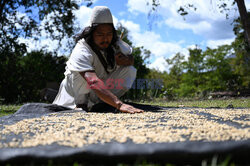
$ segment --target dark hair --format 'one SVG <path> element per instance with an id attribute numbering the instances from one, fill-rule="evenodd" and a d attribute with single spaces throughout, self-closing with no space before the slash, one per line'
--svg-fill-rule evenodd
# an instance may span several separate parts
<path id="1" fill-rule="evenodd" d="M 99 24 L 92 24 L 92 26 L 89 26 L 85 28 L 84 29 L 80 34 L 76 35 L 75 42 L 76 40 L 76 43 L 80 40 L 84 38 L 85 40 L 88 44 L 93 50 L 99 57 L 99 59 L 103 62 L 101 63 L 106 63 L 104 62 L 103 61 L 102 56 L 99 56 L 100 55 L 100 51 L 97 48 L 94 42 L 93 37 L 93 33 L 98 26 Z M 107 64 L 103 64 L 106 71 L 107 71 L 107 65 L 111 66 L 113 69 L 115 65 L 115 51 L 113 49 L 112 44 L 113 46 L 118 39 L 118 36 L 115 28 L 113 24 L 112 23 L 108 23 L 108 25 L 111 25 L 113 29 L 113 37 L 110 46 L 106 49 L 107 53 Z"/>

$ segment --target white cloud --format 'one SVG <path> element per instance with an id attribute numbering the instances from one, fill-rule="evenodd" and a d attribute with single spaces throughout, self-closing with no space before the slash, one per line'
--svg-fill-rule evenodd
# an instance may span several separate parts
<path id="1" fill-rule="evenodd" d="M 17 16 L 18 20 L 22 20 L 22 24 L 24 22 L 30 22 L 30 20 L 26 13 L 18 12 L 16 12 L 16 18 Z M 17 22 L 16 21 L 15 26 L 17 29 L 22 29 L 23 27 L 24 26 L 19 23 Z M 10 19 L 14 21 L 12 17 L 9 15 L 7 15 L 7 19 L 10 20 Z"/>
<path id="2" fill-rule="evenodd" d="M 185 2 L 182 0 L 159 0 L 160 4 L 158 8 L 157 13 L 165 22 L 167 26 L 179 30 L 192 30 L 194 34 L 201 36 L 209 40 L 214 39 L 218 39 L 218 40 L 231 38 L 234 36 L 233 31 L 233 27 L 232 23 L 234 18 L 238 17 L 238 12 L 231 10 L 229 13 L 231 19 L 227 20 L 224 13 L 220 13 L 220 9 L 218 7 L 218 3 L 222 3 L 215 1 L 208 1 L 186 0 Z M 151 2 L 153 1 L 133 0 L 129 0 L 128 3 L 129 11 L 133 12 L 137 12 L 145 14 L 148 14 L 150 8 L 143 8 L 147 2 Z M 192 10 L 188 10 L 188 14 L 184 17 L 180 16 L 177 12 L 180 6 L 184 6 L 188 4 L 193 4 L 197 8 L 196 11 Z M 233 0 L 230 0 L 229 5 L 230 6 Z"/>
<path id="3" fill-rule="evenodd" d="M 169 56 L 177 53 L 179 52 L 182 52 L 183 49 L 182 48 L 179 44 L 175 43 L 163 42 L 155 42 L 152 47 L 152 53 L 156 55 L 156 56 L 160 56 L 171 57 Z"/>
<path id="4" fill-rule="evenodd" d="M 147 5 L 147 2 L 149 2 L 152 0 L 128 0 L 128 1 L 127 5 L 129 12 L 136 14 L 141 13 L 147 14 L 150 9 L 150 5 Z"/>
<path id="5" fill-rule="evenodd" d="M 245 1 L 246 8 L 249 12 L 250 10 L 250 1 Z"/>
<path id="6" fill-rule="evenodd" d="M 71 38 L 66 38 L 66 37 L 62 39 L 61 44 L 62 45 L 60 48 L 59 45 L 59 41 L 57 40 L 53 40 L 49 38 L 43 37 L 37 41 L 32 38 L 26 38 L 20 37 L 18 39 L 20 43 L 25 43 L 27 47 L 27 51 L 30 52 L 35 50 L 39 50 L 42 49 L 50 52 L 54 51 L 59 47 L 59 49 L 57 51 L 57 55 L 59 56 L 63 55 L 67 56 L 69 55 L 71 51 L 68 46 L 68 42 L 70 41 L 73 42 L 73 39 Z"/>
<path id="7" fill-rule="evenodd" d="M 76 0 L 76 3 L 80 6 L 87 6 L 85 5 L 89 2 L 88 1 L 84 0 Z M 94 4 L 98 2 L 100 0 L 91 0 L 91 3 Z"/>
<path id="8" fill-rule="evenodd" d="M 137 32 L 136 33 L 140 32 L 140 25 L 135 23 L 131 21 L 121 20 L 120 22 L 122 25 L 123 26 L 131 32 L 135 32 L 133 33 Z"/>
<path id="9" fill-rule="evenodd" d="M 182 30 L 187 29 L 191 29 L 196 34 L 203 34 L 205 30 L 206 31 L 211 29 L 211 24 L 209 24 L 209 23 L 205 21 L 201 21 L 194 24 L 192 24 L 185 22 L 181 19 L 177 20 L 179 19 L 172 18 L 168 18 L 165 22 L 168 26 L 173 28 Z"/>
<path id="10" fill-rule="evenodd" d="M 39 27 L 40 31 L 40 34 L 33 34 L 33 36 L 32 38 L 28 38 L 20 37 L 18 39 L 20 43 L 25 43 L 27 47 L 27 51 L 29 52 L 34 50 L 38 50 L 42 49 L 50 52 L 55 51 L 57 48 L 57 55 L 69 55 L 71 51 L 69 48 L 69 42 L 73 42 L 73 35 L 71 38 L 65 37 L 61 40 L 61 47 L 59 47 L 59 42 L 60 41 L 51 39 L 49 35 L 50 35 L 45 29 L 45 25 L 47 21 L 49 26 L 53 24 L 51 17 L 55 16 L 54 15 L 54 13 L 52 13 L 48 15 L 47 18 L 42 21 L 41 22 Z M 58 35 L 59 33 L 56 28 L 55 26 L 53 27 L 52 27 L 54 35 Z M 38 38 L 38 40 L 34 40 L 34 38 Z"/>
<path id="11" fill-rule="evenodd" d="M 155 33 L 156 32 L 149 31 L 141 32 L 143 33 L 133 32 L 131 30 L 131 37 L 133 42 L 138 46 L 142 46 L 147 49 L 150 50 L 153 55 L 157 57 L 162 57 L 162 56 L 166 57 L 170 57 L 173 54 L 184 51 L 181 45 L 183 42 L 184 41 L 178 42 L 163 42 L 160 35 Z"/>
<path id="12" fill-rule="evenodd" d="M 186 48 L 189 49 L 193 49 L 197 48 L 197 45 L 190 45 Z"/>
<path id="13" fill-rule="evenodd" d="M 71 51 L 69 46 L 69 42 L 73 42 L 73 36 L 69 38 L 68 37 L 64 37 L 61 41 L 61 47 L 59 44 L 59 40 L 54 40 L 50 38 L 49 34 L 45 29 L 45 25 L 47 21 L 49 26 L 53 24 L 51 17 L 55 16 L 54 15 L 54 13 L 50 13 L 47 18 L 42 21 L 41 20 L 40 26 L 39 28 L 41 29 L 40 34 L 34 34 L 33 37 L 37 37 L 39 39 L 37 40 L 32 39 L 34 38 L 28 39 L 20 38 L 19 40 L 26 43 L 28 47 L 28 51 L 37 50 L 42 49 L 51 52 L 55 51 L 57 48 L 57 54 L 58 56 L 65 55 L 69 55 Z M 54 35 L 59 35 L 59 33 L 55 26 L 52 26 Z M 61 26 L 60 24 L 59 26 Z M 63 28 L 62 26 L 61 28 Z"/>
<path id="14" fill-rule="evenodd" d="M 230 44 L 234 41 L 234 38 L 230 39 L 228 39 L 222 40 L 224 39 L 220 40 L 208 40 L 207 42 L 207 46 L 214 49 L 221 45 Z"/>
<path id="15" fill-rule="evenodd" d="M 168 65 L 164 57 L 161 57 L 157 58 L 154 62 L 147 66 L 149 67 L 149 68 L 158 70 L 162 72 L 167 70 L 168 66 Z"/>
<path id="16" fill-rule="evenodd" d="M 122 25 L 128 29 L 130 31 L 129 34 L 132 41 L 135 46 L 142 46 L 146 49 L 150 51 L 152 53 L 150 58 L 152 62 L 148 67 L 150 68 L 154 68 L 161 71 L 167 71 L 168 69 L 167 64 L 165 60 L 165 58 L 169 58 L 173 57 L 176 53 L 180 52 L 184 54 L 187 54 L 187 49 L 182 47 L 182 44 L 185 44 L 185 41 L 182 40 L 178 42 L 164 42 L 161 37 L 161 35 L 156 33 L 152 31 L 142 31 L 139 24 L 133 23 L 135 22 L 125 20 L 121 20 Z"/>
<path id="17" fill-rule="evenodd" d="M 122 12 L 118 12 L 120 13 L 117 15 L 122 16 L 126 15 L 126 12 L 124 11 L 120 11 Z"/>
<path id="18" fill-rule="evenodd" d="M 79 9 L 74 12 L 74 13 L 76 17 L 76 24 L 77 24 L 82 28 L 88 26 L 90 24 L 89 21 L 92 11 L 92 8 L 89 8 L 85 6 L 81 6 Z"/>
<path id="19" fill-rule="evenodd" d="M 187 55 L 188 51 L 187 48 L 183 48 L 182 45 L 183 43 L 184 45 L 184 41 L 174 42 L 163 42 L 161 38 L 160 34 L 156 34 L 155 32 L 149 31 L 142 32 L 138 30 L 134 30 L 136 31 L 130 31 L 130 33 L 131 39 L 136 46 L 143 46 L 143 47 L 151 52 L 151 64 L 147 67 L 156 69 L 160 71 L 167 71 L 168 69 L 167 62 L 166 64 L 165 58 L 170 58 L 177 54 L 179 51 L 183 54 Z M 135 23 L 130 23 L 134 26 L 132 27 L 137 27 Z"/>
<path id="20" fill-rule="evenodd" d="M 169 71 L 169 69 L 171 66 L 167 64 L 166 59 L 170 59 L 174 57 L 177 53 L 181 53 L 181 55 L 184 55 L 185 60 L 187 60 L 189 55 L 189 53 L 188 49 L 192 49 L 197 47 L 193 45 L 191 45 L 186 48 L 182 48 L 176 44 L 175 47 L 177 48 L 173 50 L 175 51 L 166 52 L 166 55 L 160 56 L 156 56 L 154 61 L 150 64 L 148 66 L 149 68 L 158 70 L 162 72 L 165 71 Z M 174 45 L 171 43 L 165 43 L 167 44 Z"/>

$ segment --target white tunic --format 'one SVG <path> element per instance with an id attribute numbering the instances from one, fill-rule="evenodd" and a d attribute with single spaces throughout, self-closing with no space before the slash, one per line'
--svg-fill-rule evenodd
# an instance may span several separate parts
<path id="1" fill-rule="evenodd" d="M 105 80 L 109 78 L 118 79 L 124 79 L 125 81 L 123 85 L 124 89 L 110 89 L 111 92 L 120 97 L 131 87 L 136 76 L 136 69 L 132 66 L 123 67 L 119 66 L 115 66 L 114 70 L 108 74 L 102 64 L 98 57 L 88 44 L 86 43 L 84 39 L 81 39 L 76 45 L 71 54 L 69 59 L 66 64 L 65 78 L 62 82 L 58 93 L 53 103 L 56 104 L 66 106 L 71 108 L 75 108 L 77 104 L 87 104 L 90 106 L 94 104 L 99 102 L 100 100 L 96 95 L 93 90 L 89 89 L 86 80 L 81 76 L 79 72 L 90 71 L 95 71 L 95 72 L 99 79 Z"/>

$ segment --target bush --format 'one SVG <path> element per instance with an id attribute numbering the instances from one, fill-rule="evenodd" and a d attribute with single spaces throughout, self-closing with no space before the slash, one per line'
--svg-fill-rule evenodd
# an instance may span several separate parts
<path id="1" fill-rule="evenodd" d="M 39 51 L 35 51 L 28 53 L 24 56 L 21 56 L 15 53 L 11 52 L 6 53 L 0 55 L 4 61 L 1 61 L 1 65 L 4 64 L 4 66 L 1 75 L 0 94 L 0 98 L 4 99 L 3 103 L 18 103 L 30 101 L 41 101 L 40 94 L 40 90 L 46 87 L 46 82 L 60 82 L 64 77 L 65 65 L 67 58 L 63 57 L 64 56 L 59 57 L 55 56 L 51 53 L 46 53 L 41 50 Z"/>

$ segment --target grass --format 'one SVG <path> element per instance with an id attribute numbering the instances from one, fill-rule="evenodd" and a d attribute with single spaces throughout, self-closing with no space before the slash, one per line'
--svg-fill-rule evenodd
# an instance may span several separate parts
<path id="1" fill-rule="evenodd" d="M 174 101 L 165 101 L 158 99 L 148 102 L 150 101 L 143 102 L 143 103 L 152 105 L 156 105 L 168 107 L 196 107 L 203 108 L 212 107 L 225 108 L 229 106 L 233 106 L 235 108 L 250 108 L 250 98 L 238 98 L 236 99 L 220 99 L 202 100 L 192 100 Z"/>
<path id="2" fill-rule="evenodd" d="M 155 162 L 144 160 L 142 160 L 138 158 L 137 160 L 131 163 L 115 163 L 115 162 L 111 164 L 112 163 L 107 164 L 107 163 L 100 164 L 94 163 L 81 162 L 65 163 L 53 163 L 53 160 L 48 160 L 48 164 L 42 164 L 45 166 L 82 166 L 94 165 L 96 166 L 101 165 L 105 165 L 124 166 L 174 166 L 183 165 L 183 164 L 164 163 L 162 162 Z M 224 157 L 219 160 L 218 159 L 219 155 L 218 157 L 217 155 L 202 161 L 200 165 L 203 166 L 234 166 L 236 165 L 235 163 L 231 161 L 231 158 L 229 154 L 227 157 Z M 192 164 L 188 163 L 190 164 L 184 164 L 192 166 Z M 241 165 L 242 164 L 237 164 L 237 165 Z M 32 165 L 34 164 L 30 164 L 30 166 Z M 196 164 L 193 165 L 197 165 L 197 162 Z M 10 164 L 9 166 L 11 166 Z"/>
<path id="3" fill-rule="evenodd" d="M 0 105 L 0 117 L 3 116 L 15 113 L 22 105 Z"/>
<path id="4" fill-rule="evenodd" d="M 201 100 L 188 100 L 172 101 L 168 101 L 161 99 L 156 99 L 152 101 L 137 102 L 140 103 L 154 105 L 156 105 L 168 107 L 196 107 L 203 108 L 212 107 L 225 108 L 231 105 L 235 108 L 250 108 L 250 98 L 238 98 L 236 99 L 234 98 L 230 99 L 221 99 Z M 15 113 L 22 105 L 0 105 L 0 117 L 3 116 Z"/>

